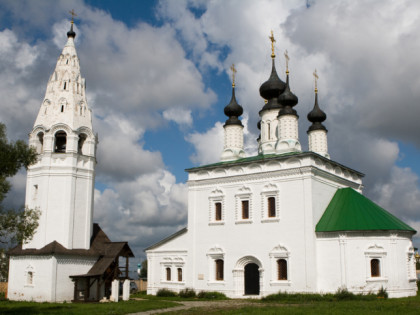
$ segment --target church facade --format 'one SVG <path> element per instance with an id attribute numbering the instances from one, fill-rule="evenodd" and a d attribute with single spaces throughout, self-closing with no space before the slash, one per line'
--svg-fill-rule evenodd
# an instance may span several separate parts
<path id="1" fill-rule="evenodd" d="M 98 300 L 109 295 L 111 283 L 115 278 L 124 277 L 121 273 L 122 267 L 118 265 L 119 257 L 126 257 L 125 277 L 128 277 L 128 257 L 134 257 L 126 242 L 112 243 L 98 225 L 93 223 L 93 199 L 95 175 L 97 137 L 93 132 L 91 111 L 87 105 L 85 80 L 81 75 L 79 61 L 74 43 L 75 34 L 72 20 L 71 29 L 67 34 L 68 40 L 57 62 L 56 67 L 48 82 L 45 96 L 32 130 L 29 136 L 29 144 L 37 150 L 38 156 L 37 162 L 28 168 L 25 204 L 29 209 L 40 209 L 39 225 L 32 240 L 9 251 L 10 258 L 8 286 L 8 298 L 12 300 L 47 301 L 87 301 Z"/>
<path id="2" fill-rule="evenodd" d="M 260 112 L 258 155 L 246 158 L 243 148 L 243 127 L 239 118 L 244 109 L 236 102 L 234 82 L 231 101 L 224 109 L 228 118 L 224 126 L 224 147 L 220 162 L 188 169 L 188 227 L 146 249 L 148 264 L 148 294 L 155 294 L 162 288 L 178 291 L 189 287 L 199 291 L 218 291 L 234 298 L 254 296 L 260 297 L 281 291 L 288 292 L 332 293 L 343 287 L 354 293 L 376 292 L 383 287 L 391 297 L 413 296 L 417 292 L 414 253 L 411 237 L 416 231 L 362 195 L 362 182 L 363 174 L 330 159 L 327 142 L 327 130 L 323 124 L 327 116 L 319 107 L 315 79 L 315 105 L 307 117 L 311 124 L 308 130 L 309 151 L 302 151 L 298 133 L 298 116 L 295 108 L 299 99 L 290 91 L 289 70 L 286 71 L 286 83 L 276 73 L 274 50 L 272 46 L 272 71 L 270 77 L 260 88 L 260 94 L 266 101 Z"/>

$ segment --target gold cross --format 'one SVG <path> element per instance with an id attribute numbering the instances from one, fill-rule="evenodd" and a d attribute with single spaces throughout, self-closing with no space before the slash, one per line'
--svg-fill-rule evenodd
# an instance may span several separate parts
<path id="1" fill-rule="evenodd" d="M 288 55 L 288 51 L 286 50 L 284 54 L 286 61 L 286 74 L 289 74 L 289 70 L 288 66 L 289 60 L 290 59 Z"/>
<path id="2" fill-rule="evenodd" d="M 271 36 L 269 36 L 269 38 L 271 42 L 271 46 L 272 52 L 271 57 L 274 58 L 275 58 L 274 49 L 274 44 L 276 41 L 273 34 L 273 32 L 271 29 Z"/>
<path id="3" fill-rule="evenodd" d="M 235 87 L 235 75 L 237 71 L 234 64 L 232 64 L 232 67 L 231 65 L 230 69 L 232 72 L 232 87 Z"/>
<path id="4" fill-rule="evenodd" d="M 74 17 L 78 15 L 74 12 L 74 9 L 72 9 L 72 10 L 68 12 L 71 14 L 72 18 L 71 22 L 73 25 L 74 21 Z"/>
<path id="5" fill-rule="evenodd" d="M 316 68 L 314 72 L 315 73 L 313 73 L 315 85 L 315 90 L 316 94 L 318 92 L 317 85 L 317 80 L 319 79 Z"/>

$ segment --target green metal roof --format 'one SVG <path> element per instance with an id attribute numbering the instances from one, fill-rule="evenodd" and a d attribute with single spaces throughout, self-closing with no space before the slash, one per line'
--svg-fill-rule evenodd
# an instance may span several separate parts
<path id="1" fill-rule="evenodd" d="M 416 233 L 416 231 L 396 217 L 385 210 L 361 194 L 350 188 L 338 189 L 318 223 L 315 230 L 317 232 L 348 231 L 361 231 L 384 230 L 397 230 L 408 231 Z"/>

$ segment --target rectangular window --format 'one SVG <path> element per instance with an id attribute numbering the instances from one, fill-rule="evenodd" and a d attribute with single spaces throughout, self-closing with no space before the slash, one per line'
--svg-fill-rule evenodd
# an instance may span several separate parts
<path id="1" fill-rule="evenodd" d="M 222 206 L 221 202 L 216 202 L 215 205 L 215 220 L 217 221 L 221 221 L 222 219 Z"/>
<path id="2" fill-rule="evenodd" d="M 268 217 L 276 217 L 276 210 L 275 197 L 268 197 Z"/>
<path id="3" fill-rule="evenodd" d="M 380 260 L 378 259 L 372 259 L 370 263 L 371 267 L 371 277 L 380 277 Z"/>
<path id="4" fill-rule="evenodd" d="M 171 268 L 167 267 L 166 270 L 166 279 L 167 281 L 171 281 Z"/>
<path id="5" fill-rule="evenodd" d="M 278 261 L 277 259 L 278 275 L 278 280 L 287 280 L 287 263 L 286 259 L 279 259 Z"/>
<path id="6" fill-rule="evenodd" d="M 242 219 L 249 219 L 249 201 L 247 200 L 242 200 Z"/>
<path id="7" fill-rule="evenodd" d="M 221 259 L 219 259 L 215 261 L 216 271 L 216 280 L 220 281 L 224 280 L 224 261 Z"/>
<path id="8" fill-rule="evenodd" d="M 177 270 L 178 276 L 178 281 L 181 282 L 182 280 L 182 268 L 178 268 Z"/>

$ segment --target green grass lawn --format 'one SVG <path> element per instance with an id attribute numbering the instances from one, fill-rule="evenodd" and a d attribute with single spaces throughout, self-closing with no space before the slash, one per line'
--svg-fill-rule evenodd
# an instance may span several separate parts
<path id="1" fill-rule="evenodd" d="M 415 297 L 395 299 L 361 298 L 356 298 L 352 300 L 338 300 L 331 297 L 317 298 L 314 294 L 304 297 L 297 295 L 281 295 L 275 300 L 245 300 L 252 305 L 237 305 L 234 300 L 226 306 L 218 306 L 219 302 L 213 301 L 208 307 L 195 308 L 173 312 L 169 310 L 164 314 L 264 314 L 328 314 L 355 314 L 359 315 L 366 314 L 401 314 L 405 315 L 414 314 L 420 314 L 420 293 Z M 178 297 L 164 297 L 148 296 L 142 293 L 131 296 L 145 299 L 139 300 L 121 301 L 117 303 L 90 303 L 86 304 L 78 303 L 45 303 L 23 302 L 0 301 L 0 314 L 115 314 L 125 314 L 177 306 L 176 301 L 187 301 L 198 300 L 193 298 L 185 299 Z"/>
<path id="2" fill-rule="evenodd" d="M 79 315 L 90 314 L 124 314 L 164 308 L 177 306 L 178 304 L 173 302 L 160 300 L 143 300 L 139 301 L 133 300 L 128 301 L 121 301 L 117 303 L 80 303 L 46 303 L 26 302 L 4 301 L 0 301 L 0 315 L 11 314 L 75 314 Z"/>

